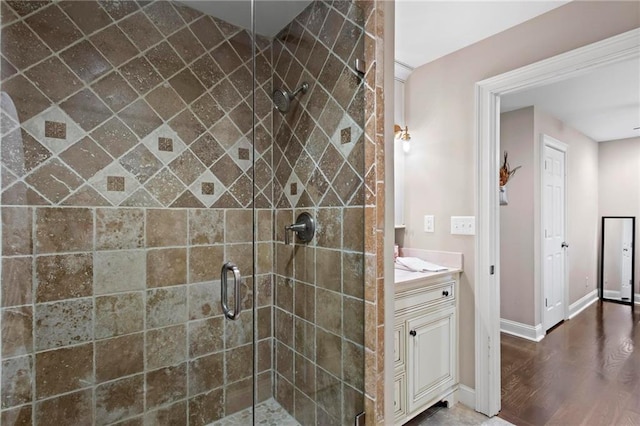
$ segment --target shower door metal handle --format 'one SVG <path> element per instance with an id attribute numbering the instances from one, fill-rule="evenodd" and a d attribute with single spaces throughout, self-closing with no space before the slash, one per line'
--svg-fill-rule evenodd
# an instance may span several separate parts
<path id="1" fill-rule="evenodd" d="M 226 317 L 231 320 L 236 320 L 240 314 L 241 310 L 240 284 L 241 276 L 239 269 L 233 262 L 227 262 L 223 264 L 221 271 L 221 303 L 223 312 Z M 230 270 L 233 274 L 234 282 L 234 297 L 235 301 L 233 310 L 230 310 L 228 303 L 228 273 Z"/>

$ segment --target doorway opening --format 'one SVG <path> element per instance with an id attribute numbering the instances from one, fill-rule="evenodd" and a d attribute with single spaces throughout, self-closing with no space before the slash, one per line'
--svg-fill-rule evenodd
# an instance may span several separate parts
<path id="1" fill-rule="evenodd" d="M 500 237 L 498 175 L 501 154 L 499 144 L 499 124 L 500 96 L 566 79 L 588 72 L 601 66 L 635 58 L 640 55 L 640 30 L 636 29 L 628 32 L 477 83 L 476 90 L 477 193 L 476 204 L 477 226 L 475 270 L 476 282 L 475 304 L 476 368 L 476 410 L 490 416 L 497 414 L 501 407 L 500 346 Z"/>

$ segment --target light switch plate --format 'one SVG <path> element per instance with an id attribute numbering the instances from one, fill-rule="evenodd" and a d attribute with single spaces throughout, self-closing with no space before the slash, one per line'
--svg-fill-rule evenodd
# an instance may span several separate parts
<path id="1" fill-rule="evenodd" d="M 475 235 L 475 216 L 451 216 L 451 234 L 460 235 Z"/>
<path id="2" fill-rule="evenodd" d="M 434 216 L 432 215 L 425 215 L 424 218 L 424 232 L 428 232 L 433 233 L 434 231 Z"/>

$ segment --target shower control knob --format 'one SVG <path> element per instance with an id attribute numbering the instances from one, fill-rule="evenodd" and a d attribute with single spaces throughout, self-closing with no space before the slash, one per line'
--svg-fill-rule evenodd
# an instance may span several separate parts
<path id="1" fill-rule="evenodd" d="M 416 336 L 416 334 L 417 334 L 415 330 L 410 330 L 409 334 L 412 336 Z"/>

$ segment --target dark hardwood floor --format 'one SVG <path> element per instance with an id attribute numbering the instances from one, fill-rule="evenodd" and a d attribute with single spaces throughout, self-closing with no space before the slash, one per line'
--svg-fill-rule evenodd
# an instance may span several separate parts
<path id="1" fill-rule="evenodd" d="M 498 416 L 519 426 L 542 425 L 640 425 L 640 326 L 640 309 L 636 307 L 636 315 L 632 316 L 630 307 L 609 302 L 596 302 L 574 318 L 553 329 L 541 342 L 537 343 L 503 334 L 501 338 L 502 410 Z"/>

